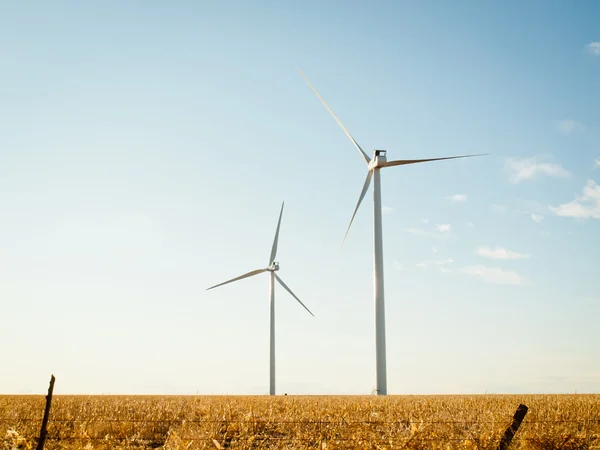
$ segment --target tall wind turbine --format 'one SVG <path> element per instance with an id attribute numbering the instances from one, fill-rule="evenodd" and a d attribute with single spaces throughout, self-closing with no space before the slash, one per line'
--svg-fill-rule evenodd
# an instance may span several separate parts
<path id="1" fill-rule="evenodd" d="M 309 310 L 276 273 L 279 269 L 279 263 L 275 261 L 277 250 L 279 235 L 284 203 L 282 203 L 281 210 L 272 247 L 269 261 L 269 265 L 265 268 L 255 270 L 211 287 L 206 290 L 209 290 L 239 280 L 257 275 L 264 272 L 270 272 L 270 378 L 269 391 L 270 395 L 275 395 L 275 286 L 274 281 L 277 280 L 285 290 L 289 292 L 314 318 L 313 313 Z"/>
<path id="2" fill-rule="evenodd" d="M 341 128 L 359 152 L 367 165 L 368 171 L 364 184 L 344 238 L 344 242 L 360 205 L 370 185 L 372 178 L 374 183 L 373 195 L 374 207 L 374 292 L 375 314 L 376 356 L 376 370 L 377 386 L 376 390 L 378 395 L 387 395 L 386 350 L 384 291 L 384 278 L 382 232 L 382 217 L 380 172 L 382 168 L 442 160 L 470 157 L 479 155 L 468 155 L 423 159 L 402 160 L 386 161 L 386 150 L 374 150 L 373 160 L 369 157 L 351 135 L 303 73 L 297 69 L 301 75 Z"/>

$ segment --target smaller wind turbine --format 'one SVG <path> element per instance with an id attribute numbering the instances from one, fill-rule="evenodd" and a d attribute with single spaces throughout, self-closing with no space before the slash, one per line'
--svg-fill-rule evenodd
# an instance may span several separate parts
<path id="1" fill-rule="evenodd" d="M 285 290 L 289 292 L 314 318 L 314 315 L 291 290 L 276 273 L 279 269 L 279 263 L 275 261 L 277 250 L 279 234 L 284 204 L 283 202 L 271 251 L 268 267 L 261 269 L 254 270 L 245 274 L 208 288 L 208 290 L 239 280 L 257 275 L 264 272 L 270 272 L 270 384 L 269 395 L 275 395 L 275 286 L 274 281 L 277 280 Z"/>

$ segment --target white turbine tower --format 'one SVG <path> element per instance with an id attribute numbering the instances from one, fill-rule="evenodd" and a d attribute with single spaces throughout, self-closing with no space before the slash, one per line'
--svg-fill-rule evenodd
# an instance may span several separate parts
<path id="1" fill-rule="evenodd" d="M 280 283 L 282 287 L 286 290 L 314 317 L 313 313 L 309 310 L 291 290 L 276 273 L 279 269 L 279 263 L 275 261 L 277 250 L 279 234 L 284 204 L 283 202 L 271 251 L 268 267 L 261 269 L 254 270 L 245 274 L 208 288 L 208 290 L 265 272 L 270 272 L 270 378 L 269 391 L 270 395 L 275 395 L 275 287 L 274 283 L 275 279 Z"/>
<path id="2" fill-rule="evenodd" d="M 358 150 L 368 167 L 368 173 L 344 238 L 344 243 L 358 209 L 373 179 L 374 183 L 373 197 L 374 205 L 374 292 L 375 314 L 376 356 L 376 370 L 377 386 L 376 390 L 378 395 L 387 395 L 386 352 L 384 290 L 384 278 L 382 232 L 381 188 L 380 177 L 380 169 L 387 167 L 398 166 L 433 161 L 470 157 L 479 155 L 467 155 L 424 159 L 386 161 L 386 150 L 375 150 L 371 160 L 351 135 L 303 73 L 298 69 L 301 75 Z"/>

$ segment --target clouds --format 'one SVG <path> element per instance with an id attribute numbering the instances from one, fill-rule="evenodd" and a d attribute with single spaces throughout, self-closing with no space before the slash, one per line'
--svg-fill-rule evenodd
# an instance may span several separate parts
<path id="1" fill-rule="evenodd" d="M 594 180 L 588 180 L 583 189 L 583 195 L 579 196 L 574 200 L 568 203 L 562 204 L 555 207 L 550 205 L 550 209 L 555 214 L 559 216 L 566 217 L 581 218 L 585 219 L 589 218 L 600 219 L 600 187 Z"/>
<path id="2" fill-rule="evenodd" d="M 517 285 L 521 285 L 525 284 L 525 280 L 521 275 L 514 271 L 497 267 L 490 267 L 483 265 L 471 265 L 459 269 L 458 272 L 462 274 L 480 278 L 487 282 L 495 284 Z M 480 246 L 475 251 L 476 255 L 496 260 L 511 260 L 528 259 L 530 255 L 517 252 L 501 247 L 492 248 L 485 246 Z"/>
<path id="3" fill-rule="evenodd" d="M 484 246 L 483 246 L 476 249 L 475 253 L 480 256 L 493 259 L 502 260 L 507 260 L 524 259 L 529 258 L 529 254 L 522 254 L 514 251 L 508 250 L 504 248 L 498 247 L 494 249 Z"/>
<path id="4" fill-rule="evenodd" d="M 485 265 L 469 265 L 455 268 L 455 260 L 450 257 L 443 259 L 433 259 L 425 260 L 415 264 L 416 268 L 425 270 L 430 269 L 434 269 L 444 274 L 448 274 L 454 272 L 480 278 L 487 282 L 495 284 L 518 285 L 526 284 L 526 279 L 517 272 L 497 267 L 489 267 Z M 500 247 L 492 248 L 481 246 L 474 251 L 477 255 L 496 260 L 512 260 L 525 259 L 530 257 L 529 255 L 520 253 Z M 438 251 L 434 248 L 434 253 Z"/>
<path id="5" fill-rule="evenodd" d="M 446 199 L 452 202 L 457 203 L 462 203 L 466 202 L 468 198 L 466 195 L 462 194 L 456 194 L 446 197 Z"/>
<path id="6" fill-rule="evenodd" d="M 505 167 L 509 173 L 510 183 L 517 184 L 523 181 L 533 180 L 541 176 L 546 176 L 558 178 L 565 178 L 571 176 L 570 172 L 565 169 L 560 165 L 555 163 L 543 162 L 540 157 L 535 157 L 531 158 L 508 158 L 505 162 Z"/>
<path id="7" fill-rule="evenodd" d="M 514 271 L 497 268 L 488 267 L 483 265 L 475 265 L 461 268 L 459 272 L 465 275 L 479 277 L 488 282 L 495 284 L 517 285 L 521 285 L 525 284 L 525 279 L 520 275 Z"/>
<path id="8" fill-rule="evenodd" d="M 594 56 L 600 56 L 600 42 L 589 42 L 591 43 L 587 44 L 586 49 L 588 53 Z"/>
<path id="9" fill-rule="evenodd" d="M 530 216 L 532 220 L 538 223 L 540 223 L 543 221 L 544 217 L 544 216 L 537 214 L 533 213 L 532 212 Z"/>
<path id="10" fill-rule="evenodd" d="M 401 231 L 420 236 L 429 237 L 437 239 L 442 239 L 449 238 L 453 237 L 451 232 L 452 228 L 451 224 L 437 224 L 435 230 L 437 231 L 429 231 L 422 228 L 405 228 L 401 229 Z M 427 221 L 424 223 L 428 223 L 429 221 L 423 218 L 422 221 Z"/>
<path id="11" fill-rule="evenodd" d="M 421 228 L 402 228 L 401 231 L 412 234 L 425 237 L 429 237 L 437 239 L 442 239 L 446 237 L 446 235 L 438 233 L 425 230 Z"/>
<path id="12" fill-rule="evenodd" d="M 393 210 L 394 209 L 388 206 L 383 206 L 382 209 L 382 214 L 390 214 Z"/>
<path id="13" fill-rule="evenodd" d="M 474 265 L 465 267 L 458 271 L 463 274 L 478 277 L 490 283 L 496 284 L 519 285 L 525 284 L 525 279 L 515 271 L 494 267 L 490 267 L 483 265 Z M 501 247 L 492 248 L 485 246 L 480 246 L 475 250 L 475 254 L 487 258 L 498 260 L 513 260 L 528 259 L 530 255 L 517 252 Z"/>
<path id="14" fill-rule="evenodd" d="M 515 214 L 523 216 L 526 216 L 533 221 L 540 224 L 545 220 L 545 216 L 537 212 L 547 210 L 548 205 L 539 204 L 536 202 L 532 202 L 530 201 L 528 206 L 532 209 L 511 209 L 504 205 L 492 204 L 490 207 L 490 211 L 495 214 L 501 216 L 506 216 L 509 214 Z"/>
<path id="15" fill-rule="evenodd" d="M 557 131 L 564 135 L 569 135 L 578 132 L 582 132 L 586 130 L 586 127 L 581 123 L 574 120 L 567 119 L 560 120 L 554 121 L 554 125 Z"/>
<path id="16" fill-rule="evenodd" d="M 416 267 L 426 269 L 430 267 L 439 267 L 441 272 L 447 273 L 452 271 L 444 266 L 450 265 L 456 262 L 451 258 L 441 260 L 427 260 L 416 264 Z"/>

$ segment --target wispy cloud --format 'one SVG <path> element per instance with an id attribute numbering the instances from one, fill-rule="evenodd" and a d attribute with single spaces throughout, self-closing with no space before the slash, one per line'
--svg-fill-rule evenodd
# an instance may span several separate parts
<path id="1" fill-rule="evenodd" d="M 596 56 L 600 56 L 600 42 L 590 42 L 586 47 L 587 51 L 592 55 Z"/>
<path id="2" fill-rule="evenodd" d="M 392 212 L 393 210 L 393 208 L 388 206 L 383 206 L 382 209 L 382 214 L 388 214 Z"/>
<path id="3" fill-rule="evenodd" d="M 517 273 L 513 271 L 479 265 L 474 266 L 469 266 L 459 269 L 459 272 L 466 275 L 479 277 L 490 283 L 496 284 L 519 285 L 525 284 L 525 279 Z"/>
<path id="4" fill-rule="evenodd" d="M 422 229 L 423 228 L 402 228 L 401 231 L 412 234 L 420 236 L 429 237 L 437 239 L 442 239 L 448 236 L 443 234 L 437 233 Z"/>
<path id="5" fill-rule="evenodd" d="M 429 236 L 432 234 L 431 233 L 423 229 L 419 228 L 405 228 L 401 230 L 403 231 L 412 234 L 422 236 Z"/>
<path id="6" fill-rule="evenodd" d="M 466 202 L 468 198 L 466 195 L 462 194 L 456 194 L 446 197 L 447 200 L 457 203 L 461 203 Z"/>
<path id="7" fill-rule="evenodd" d="M 523 254 L 503 248 L 499 247 L 493 249 L 485 246 L 477 248 L 475 252 L 477 255 L 493 259 L 502 259 L 507 260 L 520 259 L 524 259 L 529 258 L 529 254 Z"/>
<path id="8" fill-rule="evenodd" d="M 550 205 L 550 209 L 558 216 L 579 218 L 587 219 L 588 218 L 600 219 L 600 187 L 594 180 L 588 180 L 583 190 L 583 195 L 579 196 L 574 200 L 568 203 L 562 204 L 555 207 Z"/>
<path id="9" fill-rule="evenodd" d="M 430 221 L 426 218 L 422 218 L 421 221 L 423 224 L 428 224 L 429 222 Z"/>
<path id="10" fill-rule="evenodd" d="M 570 176 L 571 173 L 558 164 L 542 161 L 540 157 L 534 157 L 532 158 L 508 158 L 505 162 L 505 167 L 509 172 L 509 178 L 512 184 L 517 184 L 523 181 L 531 180 L 543 175 L 552 177 L 563 178 Z"/>
<path id="11" fill-rule="evenodd" d="M 424 269 L 427 269 L 431 267 L 435 267 L 441 271 L 439 272 L 448 273 L 452 270 L 447 267 L 455 262 L 451 257 L 446 259 L 436 260 L 428 260 L 415 264 L 416 267 Z"/>
<path id="12" fill-rule="evenodd" d="M 446 258 L 448 259 L 438 260 L 426 260 L 416 265 L 419 267 L 442 266 L 443 265 L 453 264 L 455 261 L 451 258 Z"/>
<path id="13" fill-rule="evenodd" d="M 594 162 L 594 168 L 600 168 L 600 157 L 598 157 Z"/>
<path id="14" fill-rule="evenodd" d="M 403 265 L 397 260 L 394 260 L 394 266 L 397 271 L 403 271 L 404 269 Z"/>
<path id="15" fill-rule="evenodd" d="M 557 130 L 561 133 L 565 135 L 569 135 L 576 132 L 582 132 L 586 130 L 586 127 L 581 123 L 574 120 L 568 119 L 564 119 L 562 120 L 558 120 L 554 121 L 554 125 Z"/>
<path id="16" fill-rule="evenodd" d="M 432 246 L 432 251 L 433 253 L 437 253 L 438 251 L 438 249 L 434 246 L 433 248 Z"/>
<path id="17" fill-rule="evenodd" d="M 466 225 L 468 226 L 466 227 L 471 227 L 469 228 L 475 227 L 474 223 L 469 221 Z"/>
<path id="18" fill-rule="evenodd" d="M 446 239 L 454 237 L 451 232 L 451 224 L 437 224 L 434 232 L 423 228 L 417 228 L 413 227 L 409 228 L 403 228 L 399 230 L 401 231 L 420 236 L 429 237 L 437 239 Z"/>
<path id="19" fill-rule="evenodd" d="M 544 219 L 544 216 L 535 212 L 533 212 L 530 210 L 516 210 L 515 213 L 517 214 L 526 216 L 537 223 L 541 223 Z M 538 211 L 543 207 L 536 205 L 535 206 L 534 204 L 534 209 Z"/>
<path id="20" fill-rule="evenodd" d="M 530 216 L 532 220 L 538 223 L 540 223 L 543 221 L 544 217 L 544 216 L 537 214 L 533 213 L 532 212 Z"/>

